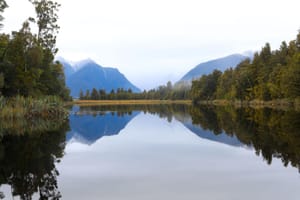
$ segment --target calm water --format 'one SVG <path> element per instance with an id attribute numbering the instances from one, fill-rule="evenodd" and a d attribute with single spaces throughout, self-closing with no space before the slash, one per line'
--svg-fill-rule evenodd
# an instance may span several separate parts
<path id="1" fill-rule="evenodd" d="M 73 107 L 68 121 L 46 122 L 42 121 L 33 123 L 26 122 L 0 123 L 1 142 L 0 151 L 0 198 L 11 199 L 62 199 L 147 200 L 164 200 L 168 199 L 177 200 L 196 200 L 203 199 L 207 200 L 278 199 L 298 200 L 300 196 L 300 113 L 295 111 L 282 111 L 266 109 L 257 110 L 224 108 L 192 107 L 178 105 L 176 106 L 135 106 Z"/>

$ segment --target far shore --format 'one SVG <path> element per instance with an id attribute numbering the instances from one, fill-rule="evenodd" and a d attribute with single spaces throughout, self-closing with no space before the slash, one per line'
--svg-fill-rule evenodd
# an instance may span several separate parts
<path id="1" fill-rule="evenodd" d="M 151 105 L 170 104 L 184 104 L 191 105 L 193 101 L 189 100 L 75 100 L 71 102 L 70 103 L 70 104 L 75 105 L 85 106 L 96 105 Z"/>
<path id="2" fill-rule="evenodd" d="M 244 101 L 234 100 L 233 101 L 227 100 L 214 100 L 200 101 L 195 104 L 202 105 L 226 106 L 242 107 L 263 108 L 267 107 L 275 109 L 288 109 L 293 108 L 297 110 L 300 110 L 300 101 L 298 100 L 293 101 L 284 99 L 286 100 L 261 101 L 257 100 L 248 101 Z M 102 105 L 156 105 L 180 104 L 191 105 L 193 104 L 192 100 L 74 100 L 71 102 L 66 103 L 69 105 L 92 106 L 97 105 L 101 106 Z"/>

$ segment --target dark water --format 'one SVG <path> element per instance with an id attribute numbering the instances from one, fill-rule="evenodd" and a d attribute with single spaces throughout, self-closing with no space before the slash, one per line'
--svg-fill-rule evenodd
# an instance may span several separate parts
<path id="1" fill-rule="evenodd" d="M 0 198 L 9 199 L 62 199 L 149 200 L 182 199 L 186 200 L 203 199 L 209 200 L 272 199 L 278 199 L 298 200 L 300 195 L 300 112 L 265 109 L 237 109 L 225 107 L 193 107 L 181 105 L 171 106 L 113 106 L 91 107 L 74 107 L 67 121 L 42 121 L 26 122 L 22 121 L 10 122 L 0 121 Z"/>

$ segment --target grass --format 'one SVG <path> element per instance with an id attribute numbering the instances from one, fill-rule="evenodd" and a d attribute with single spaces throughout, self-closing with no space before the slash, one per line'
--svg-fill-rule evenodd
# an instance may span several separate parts
<path id="1" fill-rule="evenodd" d="M 64 103 L 56 96 L 48 96 L 40 98 L 36 98 L 28 97 L 17 96 L 12 98 L 5 98 L 0 95 L 0 119 L 33 119 L 38 118 L 45 119 L 58 118 L 62 118 L 66 117 L 68 112 L 64 107 Z"/>
<path id="2" fill-rule="evenodd" d="M 83 106 L 98 105 L 152 105 L 171 104 L 192 104 L 192 101 L 190 100 L 76 100 L 70 103 L 70 104 Z"/>

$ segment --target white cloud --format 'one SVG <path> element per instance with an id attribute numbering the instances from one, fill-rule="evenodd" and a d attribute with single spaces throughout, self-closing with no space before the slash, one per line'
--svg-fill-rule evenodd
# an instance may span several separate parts
<path id="1" fill-rule="evenodd" d="M 270 42 L 273 47 L 277 48 L 283 40 L 290 40 L 294 39 L 300 26 L 300 14 L 297 10 L 300 4 L 298 0 L 273 1 L 265 0 L 242 1 L 238 0 L 212 0 L 208 1 L 196 0 L 91 0 L 81 1 L 61 0 L 60 23 L 61 28 L 58 40 L 59 54 L 71 60 L 77 60 L 89 57 L 95 59 L 100 65 L 117 67 L 134 83 L 143 88 L 150 88 L 166 82 L 169 77 L 174 82 L 190 69 L 200 62 L 234 53 L 243 52 L 247 50 L 259 50 L 266 42 Z M 17 17 L 28 14 L 23 10 L 31 9 L 24 0 L 9 0 L 8 3 L 17 10 L 6 17 L 9 23 L 15 25 Z M 12 21 L 11 16 L 17 16 Z"/>

